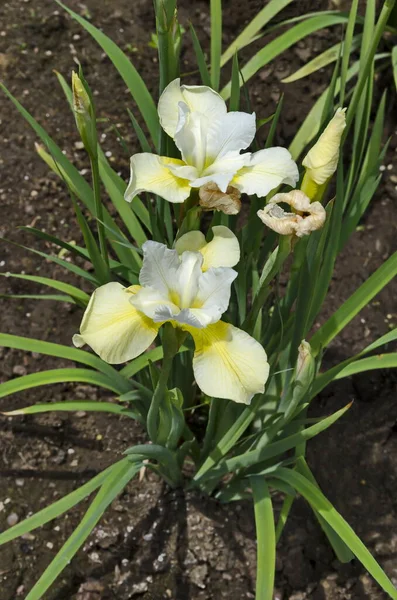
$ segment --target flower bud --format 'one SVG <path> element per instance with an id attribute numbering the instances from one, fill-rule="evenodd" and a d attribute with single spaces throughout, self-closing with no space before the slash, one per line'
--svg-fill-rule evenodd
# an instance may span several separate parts
<path id="1" fill-rule="evenodd" d="M 84 84 L 76 72 L 72 72 L 73 108 L 77 127 L 85 148 L 88 153 L 92 156 L 97 156 L 97 139 L 95 117 L 94 111 L 90 97 Z"/>
<path id="2" fill-rule="evenodd" d="M 310 202 L 310 198 L 300 190 L 292 190 L 291 192 L 285 193 L 279 193 L 272 197 L 264 209 L 258 211 L 257 213 L 262 222 L 271 229 L 282 235 L 295 235 L 298 237 L 302 237 L 322 227 L 325 221 L 326 213 L 320 202 Z M 279 203 L 284 203 L 290 205 L 294 212 L 286 212 L 283 208 L 279 206 Z"/>
<path id="3" fill-rule="evenodd" d="M 229 185 L 225 193 L 220 190 L 216 184 L 211 182 L 206 184 L 199 189 L 199 205 L 205 210 L 215 210 L 220 211 L 228 215 L 235 215 L 241 210 L 240 192 L 232 186 Z"/>
<path id="4" fill-rule="evenodd" d="M 295 381 L 299 381 L 304 388 L 308 388 L 312 381 L 314 377 L 315 367 L 315 362 L 313 356 L 311 352 L 311 346 L 306 340 L 302 340 L 301 344 L 299 345 L 298 352 L 298 357 L 296 365 L 295 376 Z"/>
<path id="5" fill-rule="evenodd" d="M 338 108 L 334 116 L 328 124 L 326 128 L 319 138 L 317 142 L 310 150 L 303 160 L 302 165 L 307 169 L 302 184 L 302 190 L 313 200 L 317 195 L 318 190 L 320 186 L 325 186 L 336 170 L 338 164 L 340 144 L 343 131 L 346 125 L 345 108 Z"/>

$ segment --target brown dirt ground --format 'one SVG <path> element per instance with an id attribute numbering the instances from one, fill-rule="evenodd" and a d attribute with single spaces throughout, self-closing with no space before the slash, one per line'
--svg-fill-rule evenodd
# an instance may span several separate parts
<path id="1" fill-rule="evenodd" d="M 254 521 L 250 505 L 243 503 L 224 506 L 195 494 L 167 491 L 153 474 L 141 482 L 134 482 L 113 505 L 81 551 L 45 596 L 46 600 L 126 600 L 130 598 L 190 600 L 253 598 L 255 571 Z M 397 584 L 397 444 L 396 375 L 381 371 L 357 376 L 329 387 L 317 400 L 312 414 L 327 414 L 355 398 L 356 402 L 344 420 L 309 444 L 308 459 L 323 490 L 362 538 Z M 75 146 L 78 139 L 72 118 L 52 70 L 57 69 L 69 78 L 77 56 L 96 95 L 99 115 L 117 124 L 133 152 L 136 148 L 125 110 L 131 103 L 122 81 L 93 41 L 50 0 L 10 0 L 0 5 L 0 77 L 67 152 L 80 170 L 88 168 L 84 153 Z M 11 512 L 21 519 L 57 499 L 118 458 L 123 449 L 145 438 L 139 427 L 116 417 L 60 414 L 0 420 L 0 529 L 5 528 Z M 43 249 L 43 245 L 16 230 L 16 226 L 32 224 L 67 239 L 81 240 L 65 190 L 34 153 L 35 136 L 6 99 L 0 100 L 0 186 L 0 236 Z M 275 599 L 304 600 L 385 599 L 359 564 L 338 565 L 308 507 L 300 500 L 296 502 L 278 550 Z M 340 257 L 324 311 L 326 317 L 365 280 L 396 247 L 397 170 L 395 124 L 391 114 L 388 134 L 393 134 L 383 182 L 362 225 Z M 324 30 L 286 53 L 253 80 L 250 94 L 255 109 L 263 117 L 272 113 L 281 89 L 285 91 L 285 108 L 276 142 L 286 145 L 330 75 L 327 70 L 290 87 L 279 82 L 340 35 Z M 67 515 L 0 549 L 0 600 L 23 598 L 83 515 L 85 503 Z M 128 51 L 152 92 L 156 93 L 156 54 L 148 45 L 154 27 L 151 1 L 105 0 L 101 2 L 69 0 L 70 7 L 86 15 Z M 82 316 L 79 310 L 59 303 L 1 300 L 1 331 L 69 344 Z M 395 281 L 366 308 L 331 346 L 325 359 L 329 365 L 341 361 L 396 324 Z M 0 409 L 7 410 L 41 401 L 103 397 L 104 393 L 85 385 L 62 384 L 19 394 L 1 400 Z M 64 279 L 61 268 L 15 246 L 2 243 L 0 253 L 1 271 L 34 273 Z M 30 372 L 70 365 L 65 361 L 0 348 L 2 381 Z M 225 43 L 263 6 L 259 0 L 230 0 L 224 13 Z M 180 19 L 185 26 L 191 17 L 206 48 L 209 40 L 208 3 L 180 1 Z M 103 125 L 103 145 L 124 177 L 128 178 L 128 159 L 107 125 Z M 21 280 L 1 279 L 1 293 L 34 293 L 40 289 Z M 320 3 L 299 1 L 285 12 L 286 17 L 317 9 Z M 187 73 L 194 68 L 189 45 L 182 56 Z"/>

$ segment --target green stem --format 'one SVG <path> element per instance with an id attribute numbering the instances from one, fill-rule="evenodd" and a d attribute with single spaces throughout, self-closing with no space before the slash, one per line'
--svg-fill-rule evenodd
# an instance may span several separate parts
<path id="1" fill-rule="evenodd" d="M 105 228 L 103 224 L 103 209 L 101 200 L 100 181 L 98 157 L 90 157 L 92 176 L 95 205 L 95 215 L 97 222 L 97 226 L 99 241 L 101 255 L 107 267 L 109 266 L 109 261 L 106 242 Z"/>
<path id="2" fill-rule="evenodd" d="M 170 323 L 166 323 L 164 327 L 163 344 L 164 356 L 161 373 L 153 395 L 147 418 L 147 428 L 148 434 L 152 442 L 156 443 L 158 432 L 158 424 L 160 406 L 167 389 L 167 384 L 171 371 L 174 358 L 178 351 L 178 342 L 174 329 Z"/>
<path id="3" fill-rule="evenodd" d="M 275 533 L 275 537 L 276 545 L 279 541 L 283 531 L 289 515 L 292 505 L 294 501 L 294 497 L 289 495 L 285 497 L 280 514 L 277 524 Z"/>
<path id="4" fill-rule="evenodd" d="M 215 398 L 212 398 L 209 410 L 209 415 L 202 449 L 201 453 L 201 457 L 203 460 L 206 459 L 211 449 L 211 446 L 214 440 L 214 436 L 216 425 L 217 419 L 219 412 L 220 405 L 219 404 L 219 400 Z"/>

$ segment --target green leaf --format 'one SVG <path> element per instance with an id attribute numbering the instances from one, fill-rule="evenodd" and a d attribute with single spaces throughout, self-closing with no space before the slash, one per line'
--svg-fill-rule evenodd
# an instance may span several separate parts
<path id="1" fill-rule="evenodd" d="M 340 97 L 340 104 L 343 108 L 344 103 L 348 70 L 349 66 L 350 55 L 353 48 L 354 41 L 357 37 L 353 39 L 354 30 L 356 23 L 358 0 L 353 0 L 350 9 L 350 13 L 345 35 L 343 51 L 342 55 L 341 74 Z"/>
<path id="2" fill-rule="evenodd" d="M 55 70 L 55 74 L 57 77 L 63 91 L 68 102 L 70 108 L 73 114 L 74 114 L 73 100 L 73 94 L 70 86 L 65 79 L 62 74 Z"/>
<path id="3" fill-rule="evenodd" d="M 125 391 L 116 382 L 106 375 L 92 370 L 75 368 L 63 368 L 43 371 L 15 378 L 4 383 L 0 384 L 0 398 L 22 391 L 36 387 L 58 383 L 75 382 L 86 383 L 108 389 L 120 395 Z"/>
<path id="4" fill-rule="evenodd" d="M 136 134 L 142 150 L 143 152 L 152 153 L 151 147 L 147 139 L 145 134 L 136 119 L 131 110 L 127 106 L 127 111 L 134 129 L 135 133 Z"/>
<path id="5" fill-rule="evenodd" d="M 396 89 L 397 89 L 397 45 L 395 45 L 394 47 L 393 45 L 391 57 L 392 63 L 393 73 L 394 81 Z"/>
<path id="6" fill-rule="evenodd" d="M 246 82 L 262 68 L 287 49 L 302 39 L 317 31 L 341 23 L 347 22 L 347 17 L 339 13 L 335 13 L 327 15 L 311 17 L 300 23 L 270 42 L 250 59 L 244 66 L 241 71 L 243 80 Z M 226 100 L 230 97 L 231 87 L 230 81 L 221 91 L 221 96 Z"/>
<path id="7" fill-rule="evenodd" d="M 350 376 L 355 374 L 372 370 L 390 368 L 397 368 L 397 353 L 389 353 L 375 356 L 367 357 L 351 363 L 345 367 L 334 376 L 335 380 Z"/>
<path id="8" fill-rule="evenodd" d="M 350 408 L 351 404 L 348 405 L 317 423 L 297 433 L 279 440 L 261 448 L 252 450 L 245 453 L 222 461 L 211 471 L 207 473 L 205 478 L 214 474 L 218 478 L 237 470 L 247 468 L 280 455 L 306 441 L 314 437 L 335 423 Z"/>
<path id="9" fill-rule="evenodd" d="M 76 244 L 66 242 L 44 231 L 37 229 L 33 227 L 25 226 L 19 226 L 18 229 L 34 235 L 39 238 L 52 243 L 57 246 L 63 248 L 68 251 L 72 254 L 75 254 L 86 260 L 90 257 L 86 249 L 81 247 Z"/>
<path id="10" fill-rule="evenodd" d="M 319 513 L 313 508 L 314 513 L 330 543 L 339 561 L 343 563 L 349 562 L 354 558 L 353 554 L 343 541 L 324 519 L 320 513 Z M 299 473 L 319 489 L 320 488 L 308 466 L 303 456 L 299 456 L 297 459 L 296 470 Z"/>
<path id="11" fill-rule="evenodd" d="M 269 21 L 289 4 L 294 0 L 270 0 L 262 9 L 251 21 L 231 44 L 223 54 L 221 58 L 221 66 L 224 66 L 233 56 L 237 51 L 250 44 L 261 29 L 265 27 Z"/>
<path id="12" fill-rule="evenodd" d="M 154 142 L 157 143 L 159 132 L 159 122 L 155 103 L 143 80 L 127 56 L 111 39 L 85 19 L 57 0 L 57 3 L 73 17 L 95 40 L 102 48 L 112 62 L 123 79 L 136 103 L 145 121 Z"/>
<path id="13" fill-rule="evenodd" d="M 17 299 L 21 300 L 23 299 L 38 300 L 44 300 L 65 302 L 67 303 L 76 304 L 75 300 L 70 296 L 63 295 L 37 294 L 38 295 L 32 294 L 0 294 L 1 298 L 13 299 Z"/>
<path id="14" fill-rule="evenodd" d="M 274 478 L 280 479 L 295 488 L 324 519 L 329 524 L 382 588 L 393 600 L 397 600 L 397 591 L 379 565 L 362 542 L 358 537 L 350 526 L 336 510 L 319 489 L 318 489 L 302 475 L 292 470 L 281 467 L 272 474 Z"/>
<path id="15" fill-rule="evenodd" d="M 350 297 L 326 322 L 313 336 L 310 341 L 311 346 L 314 354 L 318 353 L 320 349 L 326 347 L 363 308 L 397 275 L 397 252 L 396 252 L 367 279 Z"/>
<path id="16" fill-rule="evenodd" d="M 264 476 L 250 476 L 249 478 L 252 491 L 254 506 L 256 528 L 257 548 L 257 557 L 256 600 L 272 600 L 273 596 L 276 560 L 276 547 L 274 517 L 272 503 L 269 489 Z"/>
<path id="17" fill-rule="evenodd" d="M 206 62 L 205 56 L 203 51 L 199 40 L 195 30 L 191 22 L 189 25 L 191 37 L 192 37 L 193 48 L 195 52 L 197 64 L 199 69 L 202 83 L 204 85 L 211 87 L 211 79 L 209 71 Z"/>
<path id="18" fill-rule="evenodd" d="M 121 465 L 127 465 L 128 459 L 124 458 L 106 469 L 97 475 L 88 482 L 64 497 L 10 528 L 0 534 L 0 545 L 4 544 L 31 531 L 45 524 L 63 514 L 83 500 L 102 484 L 111 474 L 115 468 Z"/>
<path id="19" fill-rule="evenodd" d="M 35 339 L 8 334 L 0 333 L 0 346 L 4 347 L 17 349 L 62 358 L 89 366 L 117 380 L 119 386 L 127 391 L 131 389 L 127 379 L 120 374 L 116 369 L 97 356 L 83 350 L 54 343 Z"/>
<path id="20" fill-rule="evenodd" d="M 229 106 L 229 111 L 238 111 L 240 103 L 240 74 L 238 56 L 237 51 L 233 57 L 232 67 L 231 88 L 231 92 Z"/>
<path id="21" fill-rule="evenodd" d="M 222 5 L 221 0 L 210 0 L 211 26 L 211 87 L 218 92 L 219 86 L 221 62 L 222 42 Z"/>
<path id="22" fill-rule="evenodd" d="M 288 77 L 285 78 L 280 82 L 285 84 L 294 82 L 310 75 L 315 72 L 336 61 L 340 55 L 345 56 L 346 46 L 346 42 L 339 42 L 314 58 Z M 354 50 L 358 48 L 361 40 L 361 36 L 355 36 L 351 45 L 351 49 Z"/>
<path id="23" fill-rule="evenodd" d="M 95 206 L 93 192 L 90 186 L 79 172 L 50 137 L 45 130 L 29 113 L 7 89 L 1 82 L 0 87 L 22 115 L 49 150 L 50 154 L 40 150 L 39 154 L 46 163 L 59 177 L 64 178 L 67 184 L 81 201 L 85 204 L 93 216 L 95 213 Z M 124 249 L 115 247 L 115 251 L 121 260 L 123 257 L 126 262 L 130 259 L 130 253 Z M 106 223 L 118 229 L 116 225 L 106 209 L 104 209 L 104 219 Z"/>
<path id="24" fill-rule="evenodd" d="M 35 283 L 47 286 L 58 290 L 70 296 L 79 304 L 84 307 L 88 305 L 89 299 L 89 295 L 72 285 L 53 279 L 45 277 L 21 274 L 11 273 L 0 273 L 1 276 L 7 277 L 11 277 L 26 280 Z"/>
<path id="25" fill-rule="evenodd" d="M 6 416 L 14 416 L 36 414 L 40 414 L 50 412 L 72 412 L 76 411 L 95 412 L 102 412 L 115 414 L 123 416 L 128 416 L 140 420 L 142 420 L 138 413 L 121 405 L 109 402 L 85 401 L 78 400 L 76 401 L 67 401 L 51 403 L 38 404 L 11 411 L 0 413 Z"/>
<path id="26" fill-rule="evenodd" d="M 111 502 L 117 497 L 128 483 L 136 474 L 139 470 L 141 465 L 138 463 L 132 464 L 118 463 L 113 469 L 102 484 L 101 488 L 85 514 L 82 520 L 78 526 L 62 547 L 33 588 L 26 597 L 26 600 L 40 600 L 58 576 L 68 564 L 90 534 Z"/>

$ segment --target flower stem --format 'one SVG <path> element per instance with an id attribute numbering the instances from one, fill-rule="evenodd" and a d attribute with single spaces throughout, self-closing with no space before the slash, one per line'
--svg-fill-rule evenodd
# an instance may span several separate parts
<path id="1" fill-rule="evenodd" d="M 107 250 L 105 229 L 103 223 L 103 209 L 101 199 L 98 157 L 91 156 L 90 158 L 95 205 L 95 215 L 97 222 L 97 226 L 99 241 L 101 255 L 107 267 L 109 266 L 108 254 Z"/>

